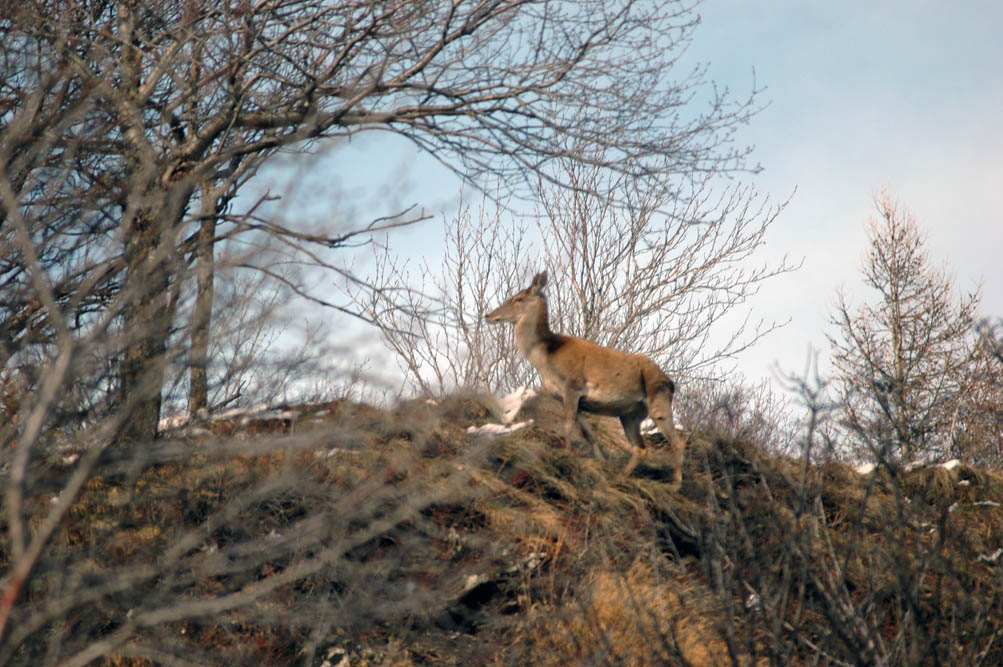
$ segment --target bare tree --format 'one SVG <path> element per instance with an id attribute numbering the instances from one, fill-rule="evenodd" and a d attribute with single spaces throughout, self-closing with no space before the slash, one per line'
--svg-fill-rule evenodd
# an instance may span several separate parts
<path id="1" fill-rule="evenodd" d="M 984 318 L 976 327 L 978 340 L 975 348 L 973 378 L 969 400 L 964 406 L 965 412 L 959 426 L 959 437 L 962 453 L 973 462 L 998 469 L 1003 467 L 1003 320 Z"/>
<path id="2" fill-rule="evenodd" d="M 212 243 L 256 230 L 276 236 L 299 250 L 337 248 L 346 242 L 344 230 L 303 231 L 302 226 L 250 218 L 248 209 L 227 212 L 217 204 L 230 199 L 277 150 L 371 129 L 404 135 L 470 181 L 493 175 L 507 190 L 527 194 L 538 178 L 568 185 L 555 159 L 596 163 L 595 144 L 611 148 L 599 166 L 640 181 L 654 181 L 665 157 L 678 150 L 681 129 L 703 125 L 713 130 L 742 122 L 751 108 L 715 100 L 707 114 L 680 129 L 673 114 L 683 98 L 663 76 L 697 19 L 684 2 L 561 2 L 544 1 L 331 3 L 314 0 L 269 0 L 255 4 L 130 2 L 57 5 L 40 1 L 19 4 L 3 18 L 3 80 L 0 100 L 5 235 L 13 234 L 11 216 L 16 209 L 53 287 L 53 302 L 43 309 L 25 261 L 15 257 L 3 275 L 8 294 L 0 324 L 5 340 L 21 340 L 52 307 L 77 315 L 117 308 L 112 329 L 122 334 L 114 381 L 117 400 L 135 402 L 116 439 L 148 440 L 155 436 L 167 352 L 182 282 L 190 263 L 200 261 L 206 274 L 211 217 L 218 216 Z M 741 163 L 742 151 L 696 146 L 696 163 Z M 194 322 L 196 369 L 203 364 L 202 322 Z M 381 226 L 412 221 L 421 216 L 406 214 Z M 589 149 L 568 149 L 571 139 Z"/>
<path id="3" fill-rule="evenodd" d="M 867 285 L 878 294 L 875 301 L 855 308 L 841 291 L 832 320 L 837 332 L 829 336 L 846 434 L 859 453 L 885 460 L 899 458 L 904 461 L 959 454 L 959 434 L 979 418 L 973 400 L 985 375 L 979 372 L 973 327 L 979 302 L 979 291 L 958 298 L 952 277 L 931 265 L 923 237 L 913 216 L 884 192 L 875 202 L 880 216 L 869 223 L 870 244 L 862 271 Z"/>
<path id="4" fill-rule="evenodd" d="M 755 111 L 755 104 L 715 97 L 698 119 L 677 114 L 688 95 L 666 76 L 697 21 L 688 2 L 505 0 L 441 2 L 330 2 L 326 0 L 54 2 L 4 3 L 0 21 L 0 358 L 6 402 L 16 410 L 0 424 L 3 492 L 3 578 L 0 582 L 0 635 L 8 658 L 35 631 L 49 634 L 50 661 L 84 664 L 110 646 L 129 641 L 136 631 L 190 614 L 173 582 L 233 573 L 226 557 L 203 569 L 191 561 L 214 527 L 196 520 L 159 569 L 138 562 L 131 574 L 161 589 L 135 604 L 131 593 L 115 600 L 105 645 L 67 645 L 62 618 L 69 608 L 111 598 L 138 581 L 117 571 L 94 579 L 53 548 L 61 526 L 88 485 L 117 484 L 126 488 L 152 466 L 186 459 L 191 453 L 154 442 L 171 368 L 194 366 L 193 407 L 205 400 L 206 329 L 223 267 L 240 267 L 268 276 L 294 294 L 355 315 L 355 304 L 309 288 L 294 275 L 274 268 L 263 238 L 298 262 L 322 267 L 344 281 L 378 292 L 388 286 L 360 280 L 337 255 L 356 239 L 424 218 L 416 207 L 385 218 L 273 217 L 258 205 L 269 196 L 248 185 L 282 152 L 310 151 L 367 130 L 403 136 L 472 183 L 494 178 L 503 193 L 531 197 L 540 182 L 572 188 L 562 163 L 586 163 L 636 183 L 661 184 L 664 167 L 678 155 L 688 170 L 743 170 L 746 152 L 723 141 L 699 142 L 701 136 L 725 137 Z M 267 530 L 255 532 L 237 553 L 243 577 L 284 549 L 314 551 L 328 565 L 341 560 L 324 546 L 339 530 L 321 518 L 330 531 L 316 541 L 315 523 L 308 523 L 279 550 L 261 547 Z M 272 491 L 259 489 L 220 509 L 218 525 L 234 526 L 243 502 L 254 504 Z M 228 600 L 237 604 L 298 577 L 295 569 L 247 594 L 238 580 Z M 77 462 L 57 474 L 55 462 L 66 443 L 76 444 Z M 68 600 L 47 608 L 46 591 L 71 590 Z M 198 614 L 212 614 L 219 602 L 196 604 Z M 596 196 L 618 195 L 598 180 Z M 281 487 L 288 492 L 296 475 L 284 475 Z M 408 501 L 406 515 L 423 505 Z"/>
<path id="5" fill-rule="evenodd" d="M 995 322 L 992 322 L 987 318 L 979 322 L 978 328 L 979 334 L 985 346 L 988 353 L 1003 365 L 1003 319 L 999 319 Z"/>
<path id="6" fill-rule="evenodd" d="M 373 283 L 401 285 L 400 290 L 354 291 L 354 297 L 361 311 L 376 325 L 410 387 L 426 395 L 438 395 L 450 391 L 495 391 L 504 385 L 529 385 L 536 372 L 522 361 L 509 332 L 487 326 L 483 317 L 522 281 L 536 263 L 526 238 L 527 229 L 506 219 L 502 208 L 485 195 L 476 211 L 463 199 L 454 218 L 444 221 L 444 251 L 439 265 L 424 259 L 415 267 L 399 259 L 388 245 L 376 248 Z"/>
<path id="7" fill-rule="evenodd" d="M 612 186 L 620 190 L 623 205 L 592 195 L 602 174 L 592 168 L 566 164 L 567 178 L 578 187 L 568 190 L 549 188 L 537 215 L 544 262 L 556 272 L 552 296 L 565 329 L 611 347 L 643 351 L 682 377 L 721 377 L 728 369 L 726 364 L 781 324 L 754 320 L 746 304 L 766 280 L 798 268 L 785 257 L 772 265 L 755 257 L 762 250 L 769 227 L 784 208 L 760 197 L 750 185 L 715 189 L 714 181 L 721 173 L 703 173 L 696 169 L 679 182 L 668 178 L 656 189 L 641 189 L 619 178 Z M 721 326 L 727 316 L 741 317 L 725 332 Z"/>
<path id="8" fill-rule="evenodd" d="M 545 266 L 551 274 L 550 300 L 557 329 L 607 346 L 649 354 L 676 377 L 720 379 L 730 361 L 781 324 L 751 320 L 751 311 L 744 308 L 765 280 L 798 268 L 785 258 L 773 265 L 754 262 L 770 226 L 784 206 L 772 206 L 745 186 L 714 193 L 711 176 L 686 175 L 687 191 L 671 190 L 669 181 L 651 189 L 621 176 L 606 184 L 601 168 L 566 164 L 565 179 L 572 187 L 560 188 L 541 183 L 540 207 L 529 226 L 485 196 L 477 215 L 464 207 L 446 227 L 447 239 L 441 268 L 423 263 L 415 273 L 398 264 L 390 252 L 377 256 L 379 283 L 391 276 L 401 285 L 421 285 L 408 294 L 412 309 L 430 295 L 439 308 L 433 317 L 416 318 L 383 294 L 358 301 L 379 328 L 412 384 L 430 394 L 459 387 L 496 389 L 527 384 L 534 376 L 529 365 L 522 362 L 511 338 L 483 326 L 484 314 L 526 283 L 528 277 Z"/>

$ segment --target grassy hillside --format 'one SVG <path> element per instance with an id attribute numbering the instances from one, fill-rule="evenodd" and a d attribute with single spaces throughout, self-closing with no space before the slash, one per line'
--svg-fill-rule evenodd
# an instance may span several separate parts
<path id="1" fill-rule="evenodd" d="M 148 451 L 108 455 L 96 464 L 22 590 L 0 647 L 0 664 L 216 665 L 551 664 L 1003 664 L 1003 507 L 1003 477 L 963 466 L 877 471 L 863 476 L 842 465 L 768 456 L 765 444 L 691 432 L 682 488 L 672 491 L 658 445 L 629 479 L 617 475 L 626 453 L 617 421 L 595 420 L 608 460 L 594 460 L 587 446 L 562 451 L 557 403 L 539 398 L 525 404 L 515 420 L 534 420 L 523 429 L 490 437 L 469 433 L 467 428 L 496 422 L 501 411 L 493 400 L 457 395 L 435 403 L 414 400 L 387 411 L 343 402 L 181 427 Z M 83 463 L 66 443 L 31 471 L 31 522 L 42 522 L 57 495 Z M 17 554 L 0 552 L 0 572 L 9 573 Z"/>

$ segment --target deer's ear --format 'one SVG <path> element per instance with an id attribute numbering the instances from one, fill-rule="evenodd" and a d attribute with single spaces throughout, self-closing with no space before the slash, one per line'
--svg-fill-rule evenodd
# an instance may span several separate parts
<path id="1" fill-rule="evenodd" d="M 534 278 L 530 287 L 530 292 L 534 294 L 538 294 L 547 283 L 547 275 L 546 271 L 537 274 Z"/>

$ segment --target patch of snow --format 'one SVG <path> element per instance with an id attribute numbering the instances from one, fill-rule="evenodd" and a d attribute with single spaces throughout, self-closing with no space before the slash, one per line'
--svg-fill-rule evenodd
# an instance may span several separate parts
<path id="1" fill-rule="evenodd" d="M 510 433 L 517 431 L 531 424 L 532 420 L 510 424 L 486 424 L 480 427 L 472 426 L 467 428 L 467 433 L 475 435 L 498 435 Z"/>
<path id="2" fill-rule="evenodd" d="M 660 432 L 652 418 L 648 417 L 640 423 L 640 430 L 642 434 L 651 435 Z M 679 423 L 675 423 L 674 426 L 675 430 L 681 434 L 687 433 Z"/>
<path id="3" fill-rule="evenodd" d="M 527 557 L 524 565 L 527 570 L 536 570 L 548 557 L 546 553 L 541 551 L 530 553 Z"/>
<path id="4" fill-rule="evenodd" d="M 994 501 L 988 500 L 980 501 L 973 503 L 973 506 L 980 507 L 1000 507 L 1000 503 Z"/>
<path id="5" fill-rule="evenodd" d="M 158 430 L 163 431 L 178 428 L 186 424 L 190 420 L 190 416 L 186 414 L 181 413 L 162 418 L 158 423 Z"/>
<path id="6" fill-rule="evenodd" d="M 298 412 L 291 410 L 272 409 L 260 412 L 248 416 L 258 420 L 276 419 L 293 420 L 298 416 Z"/>
<path id="7" fill-rule="evenodd" d="M 239 421 L 242 425 L 247 424 L 254 420 L 268 420 L 279 419 L 292 420 L 298 417 L 298 411 L 287 409 L 270 408 L 265 404 L 256 404 L 251 406 L 231 408 L 211 415 L 204 410 L 199 410 L 195 416 L 198 421 L 213 423 L 231 420 Z M 161 420 L 159 425 L 162 430 L 178 428 L 190 422 L 191 418 L 186 415 L 175 415 Z"/>
<path id="8" fill-rule="evenodd" d="M 943 468 L 947 470 L 952 470 L 962 464 L 959 459 L 953 459 L 939 465 L 939 467 Z"/>
<path id="9" fill-rule="evenodd" d="M 339 647 L 333 647 L 327 651 L 326 659 L 321 663 L 321 667 L 350 667 L 350 662 L 347 649 Z"/>
<path id="10" fill-rule="evenodd" d="M 329 449 L 314 452 L 314 457 L 318 459 L 323 458 L 330 458 L 339 454 L 358 455 L 358 451 L 336 447 Z"/>
<path id="11" fill-rule="evenodd" d="M 525 402 L 538 394 L 535 390 L 524 387 L 520 387 L 514 391 L 498 399 L 504 414 L 505 423 L 511 423 Z"/>
<path id="12" fill-rule="evenodd" d="M 522 571 L 530 572 L 535 570 L 546 561 L 548 557 L 546 553 L 541 551 L 535 551 L 527 555 L 522 561 L 505 568 L 504 572 L 507 574 L 516 574 Z"/>
<path id="13" fill-rule="evenodd" d="M 854 469 L 858 474 L 865 475 L 872 473 L 877 466 L 873 463 L 866 463 L 858 466 Z"/>
<path id="14" fill-rule="evenodd" d="M 268 412 L 269 408 L 266 404 L 257 404 L 247 407 L 238 407 L 229 409 L 211 416 L 209 421 L 216 422 L 243 417 L 256 416 L 260 413 Z"/>
<path id="15" fill-rule="evenodd" d="M 463 588 L 464 592 L 468 592 L 477 586 L 489 580 L 487 576 L 483 574 L 470 574 L 464 579 Z"/>
<path id="16" fill-rule="evenodd" d="M 1003 555 L 1003 547 L 990 554 L 982 554 L 977 557 L 977 562 L 981 562 L 994 563 Z"/>

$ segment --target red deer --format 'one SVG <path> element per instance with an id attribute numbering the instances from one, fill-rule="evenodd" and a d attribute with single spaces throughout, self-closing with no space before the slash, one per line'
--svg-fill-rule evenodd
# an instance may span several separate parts
<path id="1" fill-rule="evenodd" d="M 546 272 L 536 274 L 529 287 L 515 294 L 486 316 L 488 322 L 514 322 L 516 342 L 520 350 L 540 373 L 546 390 L 562 398 L 565 418 L 565 447 L 569 447 L 574 424 L 578 421 L 586 438 L 590 441 L 597 456 L 601 457 L 594 435 L 579 415 L 579 411 L 619 417 L 627 438 L 633 447 L 631 457 L 622 470 L 622 475 L 629 475 L 646 452 L 639 425 L 649 414 L 669 444 L 673 473 L 672 484 L 678 487 L 682 476 L 682 461 L 686 442 L 674 426 L 671 412 L 674 384 L 650 358 L 640 354 L 631 354 L 597 345 L 585 339 L 553 333 L 549 328 L 547 302 L 541 291 L 547 283 Z"/>

